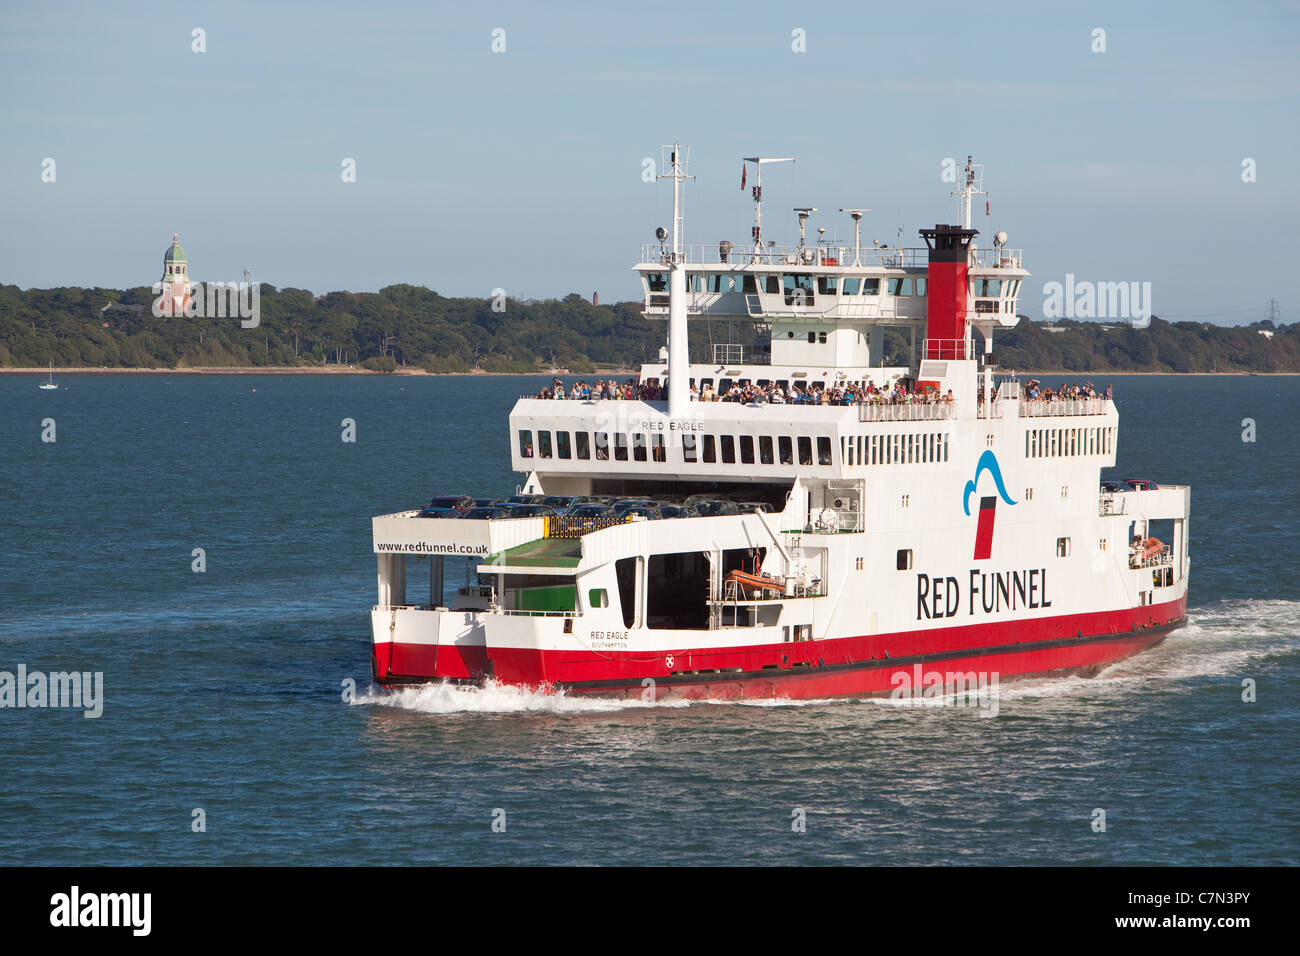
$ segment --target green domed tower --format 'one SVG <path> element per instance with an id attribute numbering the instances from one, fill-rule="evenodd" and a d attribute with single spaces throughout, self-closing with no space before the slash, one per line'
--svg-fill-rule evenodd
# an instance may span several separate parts
<path id="1" fill-rule="evenodd" d="M 174 234 L 172 243 L 164 255 L 164 273 L 162 279 L 166 296 L 164 304 L 166 314 L 183 315 L 189 303 L 190 288 L 187 257 L 178 240 L 178 234 Z"/>

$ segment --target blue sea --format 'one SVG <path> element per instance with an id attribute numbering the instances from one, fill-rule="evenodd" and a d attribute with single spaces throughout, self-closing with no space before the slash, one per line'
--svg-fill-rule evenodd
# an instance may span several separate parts
<path id="1" fill-rule="evenodd" d="M 505 421 L 515 398 L 545 381 L 498 377 L 162 376 L 64 376 L 59 391 L 41 392 L 32 377 L 0 377 L 0 670 L 103 672 L 102 716 L 88 720 L 79 709 L 0 709 L 0 864 L 867 864 L 1250 865 L 1300 862 L 1300 579 L 1295 542 L 1300 531 L 1300 378 L 1116 377 L 1121 421 L 1118 474 L 1192 485 L 1190 624 L 1157 647 L 1094 677 L 1004 684 L 996 718 L 958 707 L 905 707 L 886 701 L 715 703 L 663 706 L 567 699 L 501 688 L 382 691 L 370 687 L 368 612 L 376 597 L 369 517 L 421 504 L 435 492 L 513 493 Z M 355 420 L 356 443 L 340 441 L 344 418 Z M 1243 441 L 1244 419 L 1254 420 L 1255 441 Z"/>

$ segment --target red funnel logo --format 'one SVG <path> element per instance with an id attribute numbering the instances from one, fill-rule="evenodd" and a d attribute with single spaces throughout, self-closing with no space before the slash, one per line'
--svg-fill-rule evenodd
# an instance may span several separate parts
<path id="1" fill-rule="evenodd" d="M 990 557 L 991 551 L 997 500 L 996 496 L 985 496 L 981 497 L 974 550 L 973 560 L 983 560 Z"/>

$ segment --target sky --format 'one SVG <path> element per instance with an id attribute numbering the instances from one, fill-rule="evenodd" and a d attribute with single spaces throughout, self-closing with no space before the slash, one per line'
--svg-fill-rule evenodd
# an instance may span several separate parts
<path id="1" fill-rule="evenodd" d="M 1280 322 L 1300 321 L 1292 225 L 1300 221 L 1300 180 L 1290 166 L 1300 151 L 1300 3 L 785 2 L 523 3 L 78 3 L 6 1 L 0 11 L 0 283 L 29 287 L 150 285 L 162 275 L 162 256 L 178 232 L 195 280 L 255 279 L 281 287 L 362 292 L 407 282 L 453 296 L 542 298 L 598 292 L 603 303 L 641 297 L 633 266 L 658 225 L 671 226 L 671 183 L 642 181 L 643 162 L 675 139 L 691 147 L 685 226 L 687 242 L 745 241 L 754 207 L 740 187 L 741 156 L 794 156 L 797 162 L 764 168 L 764 238 L 797 242 L 796 206 L 818 207 L 809 227 L 852 241 L 852 224 L 839 207 L 865 207 L 864 238 L 919 247 L 918 227 L 957 220 L 957 205 L 941 175 L 945 159 L 984 163 L 984 188 L 971 223 L 986 239 L 1003 229 L 1033 275 L 1021 291 L 1020 312 L 1039 318 L 1045 282 L 1150 282 L 1153 310 L 1159 317 L 1235 324 L 1263 319 L 1274 297 Z"/>

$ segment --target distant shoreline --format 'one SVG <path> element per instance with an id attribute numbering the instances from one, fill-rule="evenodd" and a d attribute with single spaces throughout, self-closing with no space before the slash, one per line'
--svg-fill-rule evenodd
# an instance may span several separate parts
<path id="1" fill-rule="evenodd" d="M 239 366 L 155 368 L 135 368 L 55 367 L 52 373 L 57 376 L 95 375 L 100 376 L 140 375 L 145 376 L 182 374 L 187 375 L 341 375 L 443 377 L 525 377 L 532 378 L 548 376 L 573 378 L 582 376 L 595 377 L 615 375 L 636 375 L 636 370 L 606 369 L 585 373 L 543 371 L 524 373 L 462 372 L 429 372 L 419 368 L 400 368 L 390 372 L 377 371 L 356 367 L 321 367 L 275 366 L 261 367 Z M 15 367 L 0 367 L 0 375 L 49 376 L 49 366 L 43 368 Z"/>
<path id="2" fill-rule="evenodd" d="M 584 373 L 540 371 L 525 373 L 457 372 L 430 372 L 417 368 L 408 368 L 385 372 L 352 367 L 244 366 L 223 366 L 217 367 L 153 368 L 105 368 L 83 367 L 53 368 L 56 376 L 197 375 L 328 375 L 446 377 L 507 377 L 534 378 L 547 376 L 569 378 L 635 375 L 637 370 L 605 369 Z M 1296 377 L 1300 372 L 1267 372 L 1245 371 L 1206 372 L 1118 371 L 1008 370 L 1006 374 L 1021 378 L 1028 376 L 1099 377 L 1142 376 L 1250 377 Z M 0 375 L 49 376 L 50 368 L 0 367 Z"/>

